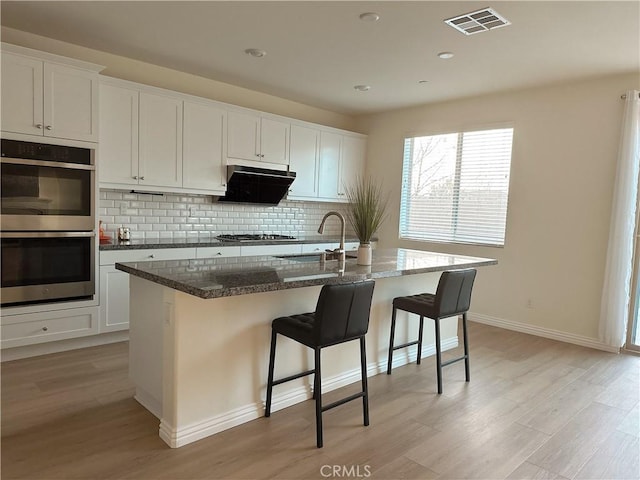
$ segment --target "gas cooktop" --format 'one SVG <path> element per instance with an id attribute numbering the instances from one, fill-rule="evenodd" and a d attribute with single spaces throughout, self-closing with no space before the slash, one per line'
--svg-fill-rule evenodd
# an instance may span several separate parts
<path id="1" fill-rule="evenodd" d="M 216 239 L 223 241 L 231 241 L 248 242 L 253 241 L 276 240 L 295 240 L 296 238 L 292 236 L 281 235 L 277 234 L 225 234 L 216 236 Z"/>

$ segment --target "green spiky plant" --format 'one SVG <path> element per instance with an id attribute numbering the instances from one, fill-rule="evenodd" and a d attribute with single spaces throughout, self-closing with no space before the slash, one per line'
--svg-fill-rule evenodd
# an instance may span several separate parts
<path id="1" fill-rule="evenodd" d="M 370 243 L 372 237 L 378 229 L 386 216 L 385 212 L 387 207 L 388 197 L 383 197 L 383 192 L 382 185 L 369 178 L 358 177 L 355 183 L 345 188 L 347 199 L 350 205 L 347 213 L 347 217 L 361 243 L 365 244 Z"/>

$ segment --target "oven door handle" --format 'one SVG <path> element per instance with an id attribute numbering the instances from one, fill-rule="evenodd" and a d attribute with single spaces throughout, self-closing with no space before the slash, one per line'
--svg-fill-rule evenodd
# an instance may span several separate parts
<path id="1" fill-rule="evenodd" d="M 94 165 L 87 165 L 71 163 L 50 161 L 37 160 L 16 158 L 5 157 L 1 157 L 0 162 L 1 163 L 20 165 L 49 167 L 82 170 L 87 170 L 91 171 L 96 169 Z"/>
<path id="2" fill-rule="evenodd" d="M 96 233 L 94 231 L 90 232 L 0 232 L 0 238 L 72 238 L 95 237 Z"/>

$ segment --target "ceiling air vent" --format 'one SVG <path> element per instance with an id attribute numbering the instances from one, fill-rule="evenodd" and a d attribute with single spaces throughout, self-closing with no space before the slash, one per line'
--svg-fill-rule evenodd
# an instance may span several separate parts
<path id="1" fill-rule="evenodd" d="M 466 35 L 470 35 L 509 25 L 510 22 L 491 8 L 486 8 L 477 11 L 454 17 L 444 20 L 445 23 Z"/>

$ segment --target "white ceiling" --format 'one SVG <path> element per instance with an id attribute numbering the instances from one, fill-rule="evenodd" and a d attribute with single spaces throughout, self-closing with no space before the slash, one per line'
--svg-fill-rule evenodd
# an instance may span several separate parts
<path id="1" fill-rule="evenodd" d="M 337 1 L 295 2 L 220 2 L 208 1 L 138 2 L 55 2 L 1 1 L 1 25 L 210 78 L 346 114 L 368 113 L 449 99 L 622 72 L 640 72 L 640 1 L 494 2 L 419 1 L 415 2 Z M 466 37 L 445 24 L 444 19 L 490 6 L 510 21 L 513 25 Z M 376 24 L 359 20 L 362 12 L 377 12 L 381 18 Z M 243 53 L 248 47 L 267 50 L 265 58 L 253 58 Z M 436 56 L 440 51 L 453 51 L 454 59 L 442 60 Z M 372 86 L 369 92 L 358 92 L 352 88 L 359 83 Z"/>

